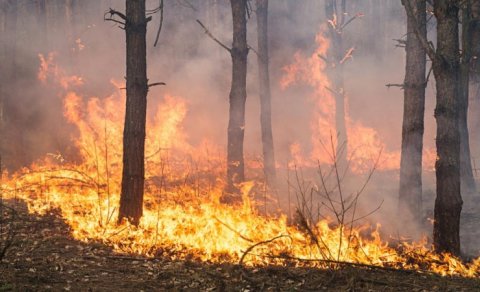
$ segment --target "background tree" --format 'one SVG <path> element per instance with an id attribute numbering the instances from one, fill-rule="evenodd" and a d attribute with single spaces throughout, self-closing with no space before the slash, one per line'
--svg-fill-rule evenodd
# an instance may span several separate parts
<path id="1" fill-rule="evenodd" d="M 421 217 L 422 205 L 422 158 L 424 126 L 425 99 L 426 79 L 426 51 L 416 33 L 417 30 L 423 39 L 427 39 L 426 16 L 426 1 L 418 0 L 402 0 L 403 5 L 408 9 L 411 7 L 413 13 L 407 13 L 406 59 L 405 77 L 403 86 L 404 90 L 404 100 L 400 175 L 399 202 L 399 212 L 400 218 L 404 218 L 403 223 L 408 222 L 401 227 L 409 226 L 416 221 L 417 223 Z"/>
<path id="2" fill-rule="evenodd" d="M 244 182 L 244 162 L 243 151 L 244 141 L 245 119 L 246 86 L 247 62 L 248 49 L 246 35 L 247 37 L 247 21 L 246 17 L 247 5 L 247 0 L 230 0 L 231 5 L 233 22 L 233 39 L 232 48 L 229 50 L 232 58 L 232 72 L 231 89 L 229 97 L 230 106 L 229 111 L 228 136 L 227 147 L 227 193 L 222 200 L 226 202 L 235 200 L 239 196 L 231 194 L 238 193 L 238 184 Z"/>
<path id="3" fill-rule="evenodd" d="M 143 202 L 145 173 L 144 158 L 146 130 L 146 109 L 147 103 L 148 83 L 146 71 L 146 38 L 147 22 L 151 19 L 146 17 L 145 0 L 126 0 L 126 15 L 114 10 L 110 10 L 110 17 L 118 16 L 124 26 L 126 33 L 126 107 L 123 140 L 123 166 L 119 214 L 118 221 L 122 222 L 123 219 L 128 219 L 133 225 L 138 225 L 143 212 Z"/>
<path id="4" fill-rule="evenodd" d="M 436 169 L 437 193 L 434 210 L 434 228 L 433 233 L 435 249 L 440 252 L 449 252 L 456 255 L 460 255 L 460 238 L 459 234 L 460 216 L 463 202 L 460 191 L 460 140 L 459 127 L 460 87 L 459 26 L 459 1 L 453 0 L 434 0 L 434 13 L 437 20 L 437 48 L 433 58 L 433 69 L 436 80 L 436 95 L 437 103 L 435 111 L 435 116 L 437 123 L 437 131 L 436 142 L 437 152 Z"/>
<path id="5" fill-rule="evenodd" d="M 325 10 L 328 21 L 328 35 L 331 43 L 326 57 L 327 61 L 330 65 L 330 79 L 332 83 L 332 88 L 329 90 L 334 94 L 335 102 L 335 116 L 337 136 L 337 158 L 340 166 L 347 166 L 348 141 L 345 117 L 345 99 L 344 76 L 344 64 L 346 60 L 346 54 L 350 54 L 344 50 L 343 31 L 344 27 L 346 24 L 346 0 L 336 1 L 338 0 L 325 0 Z M 340 5 L 336 4 L 340 1 Z"/>
<path id="6" fill-rule="evenodd" d="M 472 56 L 472 34 L 474 28 L 472 18 L 472 1 L 465 1 L 461 3 L 462 27 L 462 44 L 460 90 L 459 123 L 461 147 L 460 156 L 460 164 L 461 186 L 462 194 L 473 193 L 475 192 L 475 181 L 473 175 L 472 166 L 468 125 L 469 90 L 470 86 L 470 71 Z"/>
<path id="7" fill-rule="evenodd" d="M 256 0 L 258 51 L 259 81 L 259 87 L 261 111 L 260 118 L 262 137 L 263 153 L 264 173 L 268 184 L 271 184 L 275 178 L 276 173 L 275 166 L 274 146 L 271 116 L 271 94 L 270 85 L 269 62 L 268 28 L 268 0 Z"/>

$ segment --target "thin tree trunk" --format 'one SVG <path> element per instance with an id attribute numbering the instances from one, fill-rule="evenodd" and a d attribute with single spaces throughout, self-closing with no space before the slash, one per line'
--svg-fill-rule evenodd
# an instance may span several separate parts
<path id="1" fill-rule="evenodd" d="M 46 4 L 46 0 L 38 0 L 36 6 L 36 11 L 37 25 L 40 36 L 39 37 L 40 45 L 39 43 L 40 51 L 44 53 L 46 53 L 49 51 L 48 48 L 47 15 Z"/>
<path id="2" fill-rule="evenodd" d="M 325 10 L 327 18 L 334 23 L 336 22 L 335 26 L 329 24 L 329 36 L 331 43 L 328 53 L 327 59 L 333 64 L 331 71 L 330 78 L 332 82 L 332 89 L 334 93 L 335 103 L 335 117 L 337 136 L 337 145 L 336 154 L 338 167 L 346 167 L 347 163 L 348 145 L 348 141 L 345 116 L 345 100 L 344 77 L 344 65 L 342 61 L 345 53 L 343 39 L 343 34 L 342 27 L 345 21 L 346 9 L 346 1 L 342 0 L 340 7 L 337 7 L 337 0 L 327 0 L 325 3 Z"/>
<path id="3" fill-rule="evenodd" d="M 468 126 L 469 89 L 470 67 L 470 62 L 472 58 L 472 45 L 471 40 L 472 36 L 471 5 L 470 0 L 463 4 L 462 13 L 462 51 L 461 74 L 460 102 L 459 111 L 459 123 L 461 147 L 460 154 L 460 165 L 461 185 L 462 195 L 471 194 L 475 193 L 475 181 L 473 175 L 470 151 L 470 142 Z"/>
<path id="4" fill-rule="evenodd" d="M 17 78 L 17 66 L 16 62 L 17 56 L 17 24 L 18 4 L 18 0 L 4 0 L 5 10 L 5 32 L 2 36 L 4 51 L 4 59 L 1 65 L 3 68 L 2 82 L 4 83 L 3 102 L 3 120 L 4 124 L 3 131 L 4 136 L 3 151 L 4 156 L 3 159 L 4 165 L 12 169 L 17 169 L 25 165 L 25 149 L 23 136 L 23 132 L 14 130 L 14 127 L 7 127 L 7 125 L 16 125 L 20 123 L 20 117 L 16 114 L 15 98 L 18 93 Z"/>
<path id="5" fill-rule="evenodd" d="M 434 11 L 437 21 L 437 48 L 435 58 L 433 62 L 433 68 L 436 80 L 437 102 L 435 113 L 437 124 L 437 135 L 436 139 L 437 153 L 436 170 L 437 192 L 434 213 L 434 228 L 433 233 L 435 249 L 440 252 L 448 252 L 456 255 L 460 255 L 460 240 L 459 233 L 461 209 L 463 204 L 460 191 L 460 146 L 459 123 L 459 112 L 460 100 L 459 93 L 460 77 L 458 24 L 459 24 L 457 1 L 453 0 L 435 0 L 434 5 Z"/>
<path id="6" fill-rule="evenodd" d="M 268 0 L 256 0 L 257 16 L 258 57 L 259 75 L 259 87 L 261 111 L 260 115 L 260 119 L 262 135 L 264 173 L 268 184 L 272 184 L 275 178 L 276 174 L 274 152 L 274 147 L 271 117 L 271 93 L 270 86 L 269 63 L 268 29 Z"/>
<path id="7" fill-rule="evenodd" d="M 399 203 L 399 217 L 403 219 L 401 223 L 405 226 L 411 226 L 414 228 L 408 232 L 414 231 L 417 226 L 411 224 L 420 222 L 422 207 L 422 158 L 424 126 L 425 99 L 426 77 L 426 51 L 415 33 L 416 25 L 423 38 L 427 39 L 426 18 L 426 2 L 422 0 L 403 0 L 404 6 L 406 1 L 409 1 L 408 6 L 413 8 L 413 17 L 408 17 L 407 26 L 406 57 L 406 65 L 404 85 L 404 104 L 402 134 L 402 144 L 400 174 Z"/>
<path id="8" fill-rule="evenodd" d="M 223 198 L 224 202 L 234 201 L 239 199 L 238 190 L 238 184 L 244 182 L 244 164 L 243 149 L 244 139 L 245 117 L 246 87 L 247 61 L 248 50 L 246 38 L 247 29 L 246 26 L 246 10 L 247 0 L 230 0 L 231 4 L 233 21 L 233 42 L 231 50 L 232 64 L 232 78 L 231 89 L 229 98 L 230 104 L 229 114 L 227 156 L 227 194 Z"/>
<path id="9" fill-rule="evenodd" d="M 145 172 L 144 167 L 144 154 L 146 130 L 146 118 L 147 94 L 148 90 L 146 68 L 146 38 L 147 20 L 145 16 L 145 0 L 126 0 L 126 44 L 127 48 L 126 55 L 126 91 L 127 95 L 123 143 L 123 162 L 122 183 L 119 214 L 119 223 L 125 218 L 129 220 L 132 224 L 137 225 L 143 213 L 144 179 Z"/>

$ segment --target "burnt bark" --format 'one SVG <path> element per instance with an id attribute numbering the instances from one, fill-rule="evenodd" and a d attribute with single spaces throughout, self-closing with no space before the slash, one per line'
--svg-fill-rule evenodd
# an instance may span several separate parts
<path id="1" fill-rule="evenodd" d="M 340 6 L 337 8 L 337 0 L 327 0 L 325 3 L 325 10 L 327 18 L 330 22 L 329 25 L 328 35 L 331 42 L 327 55 L 327 59 L 331 66 L 329 67 L 330 77 L 332 84 L 331 90 L 334 94 L 335 104 L 335 115 L 337 142 L 336 154 L 338 166 L 346 167 L 347 163 L 348 143 L 345 115 L 345 100 L 344 77 L 344 57 L 346 52 L 344 47 L 343 34 L 343 25 L 345 24 L 346 8 L 346 0 L 342 0 Z"/>
<path id="2" fill-rule="evenodd" d="M 146 38 L 147 20 L 145 16 L 145 0 L 126 0 L 126 7 L 125 21 L 126 39 L 126 106 L 123 143 L 123 165 L 120 204 L 118 221 L 121 222 L 124 218 L 130 221 L 133 225 L 138 225 L 143 212 L 144 181 L 145 177 L 144 156 L 146 129 L 146 115 L 148 84 L 146 70 Z"/>
<path id="3" fill-rule="evenodd" d="M 461 59 L 460 92 L 459 120 L 460 138 L 460 162 L 461 190 L 463 195 L 474 193 L 476 188 L 472 170 L 472 166 L 468 125 L 469 90 L 470 80 L 470 64 L 472 57 L 472 15 L 471 17 L 472 9 L 470 1 L 466 1 L 462 7 L 462 55 Z"/>
<path id="4" fill-rule="evenodd" d="M 248 50 L 246 36 L 247 35 L 246 18 L 247 0 L 230 0 L 233 20 L 233 43 L 230 51 L 232 60 L 232 72 L 231 89 L 229 97 L 230 106 L 229 111 L 228 137 L 227 146 L 227 193 L 223 197 L 223 202 L 232 202 L 240 199 L 238 184 L 244 182 L 244 159 L 243 155 L 245 120 L 246 86 L 247 60 Z"/>
<path id="5" fill-rule="evenodd" d="M 437 47 L 433 64 L 433 68 L 436 81 L 436 96 L 437 102 L 435 112 L 435 116 L 437 123 L 437 135 L 436 139 L 437 155 L 436 168 L 437 194 L 435 202 L 433 236 L 435 249 L 439 252 L 448 252 L 456 255 L 460 255 L 460 239 L 459 234 L 461 209 L 463 203 L 460 191 L 460 136 L 459 132 L 460 80 L 459 31 L 459 14 L 458 1 L 452 0 L 434 0 L 434 11 L 437 21 Z"/>
<path id="6" fill-rule="evenodd" d="M 404 84 L 404 100 L 400 175 L 399 202 L 399 218 L 403 218 L 402 223 L 407 223 L 402 226 L 410 226 L 414 223 L 420 223 L 422 208 L 422 160 L 424 125 L 425 101 L 426 77 L 426 51 L 416 33 L 417 29 L 423 38 L 427 39 L 426 16 L 426 2 L 421 0 L 403 0 L 402 2 L 406 9 L 412 9 L 411 13 L 407 13 L 406 65 Z"/>
<path id="7" fill-rule="evenodd" d="M 260 105 L 260 118 L 262 139 L 263 153 L 264 173 L 268 184 L 273 183 L 276 175 L 274 149 L 273 135 L 271 117 L 271 92 L 270 85 L 269 62 L 268 28 L 268 0 L 257 0 L 256 4 L 258 48 L 259 85 Z"/>

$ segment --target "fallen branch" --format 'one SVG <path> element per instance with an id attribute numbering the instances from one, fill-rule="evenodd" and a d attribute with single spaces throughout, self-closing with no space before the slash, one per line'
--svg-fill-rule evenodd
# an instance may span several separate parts
<path id="1" fill-rule="evenodd" d="M 290 237 L 287 235 L 280 235 L 278 236 L 273 238 L 269 240 L 259 242 L 251 246 L 245 251 L 240 259 L 238 264 L 241 265 L 243 264 L 244 259 L 250 252 L 251 251 L 258 246 L 271 243 L 272 242 L 278 239 L 285 237 Z"/>

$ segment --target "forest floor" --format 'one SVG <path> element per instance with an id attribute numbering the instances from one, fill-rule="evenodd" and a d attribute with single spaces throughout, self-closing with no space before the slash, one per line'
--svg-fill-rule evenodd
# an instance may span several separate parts
<path id="1" fill-rule="evenodd" d="M 96 243 L 85 243 L 73 239 L 70 234 L 70 229 L 56 212 L 41 216 L 28 214 L 25 206 L 16 203 L 17 217 L 15 225 L 16 234 L 15 241 L 0 264 L 0 291 L 41 291 L 45 290 L 90 291 L 165 291 L 353 291 L 480 291 L 480 279 L 468 279 L 456 277 L 441 277 L 436 275 L 413 272 L 349 267 L 336 270 L 323 270 L 307 268 L 277 267 L 247 268 L 231 264 L 212 264 L 188 261 L 176 261 L 166 258 L 144 258 L 134 255 L 122 255 L 114 253 L 109 247 Z"/>

